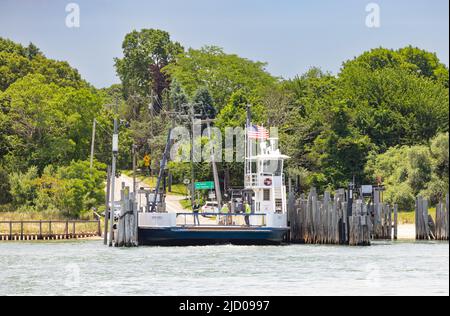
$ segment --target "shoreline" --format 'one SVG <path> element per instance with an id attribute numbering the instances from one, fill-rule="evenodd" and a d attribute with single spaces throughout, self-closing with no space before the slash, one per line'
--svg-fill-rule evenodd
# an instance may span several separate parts
<path id="1" fill-rule="evenodd" d="M 398 227 L 398 240 L 415 240 L 415 224 L 399 224 Z"/>

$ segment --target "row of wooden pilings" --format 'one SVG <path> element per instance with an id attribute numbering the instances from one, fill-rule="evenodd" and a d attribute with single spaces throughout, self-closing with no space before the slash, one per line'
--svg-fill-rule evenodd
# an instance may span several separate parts
<path id="1" fill-rule="evenodd" d="M 398 213 L 398 208 L 384 203 L 366 204 L 364 200 L 358 200 L 352 201 L 351 207 L 349 207 L 345 191 L 341 189 L 337 191 L 332 199 L 330 192 L 326 192 L 321 200 L 313 187 L 307 196 L 302 196 L 297 200 L 294 195 L 290 193 L 288 207 L 288 217 L 290 228 L 290 232 L 289 241 L 293 243 L 316 244 L 328 244 L 362 246 L 369 246 L 374 239 L 397 239 Z"/>
<path id="2" fill-rule="evenodd" d="M 415 214 L 416 238 L 418 240 L 449 240 L 449 196 L 447 193 L 445 200 L 441 200 L 436 206 L 436 216 L 434 220 L 429 213 L 429 201 L 419 196 L 416 200 Z"/>

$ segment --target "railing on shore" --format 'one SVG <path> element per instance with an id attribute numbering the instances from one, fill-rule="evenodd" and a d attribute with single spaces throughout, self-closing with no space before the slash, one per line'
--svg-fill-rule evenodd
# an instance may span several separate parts
<path id="1" fill-rule="evenodd" d="M 194 227 L 216 226 L 239 227 L 265 227 L 267 222 L 266 219 L 266 214 L 261 214 L 253 213 L 249 214 L 241 213 L 198 213 L 198 217 L 200 222 L 196 224 L 194 220 L 196 215 L 197 214 L 190 212 L 192 213 L 177 213 L 177 220 L 180 216 L 184 218 L 184 223 L 180 224 L 185 227 L 196 226 Z M 207 218 L 214 223 L 201 224 L 201 218 Z M 246 219 L 248 216 L 248 224 L 247 226 Z"/>
<path id="2" fill-rule="evenodd" d="M 22 221 L 0 221 L 0 241 L 10 241 L 15 240 L 19 241 L 30 240 L 48 240 L 71 239 L 85 238 L 101 236 L 101 224 L 100 220 L 87 221 L 75 220 L 48 220 L 28 221 L 24 220 Z"/>

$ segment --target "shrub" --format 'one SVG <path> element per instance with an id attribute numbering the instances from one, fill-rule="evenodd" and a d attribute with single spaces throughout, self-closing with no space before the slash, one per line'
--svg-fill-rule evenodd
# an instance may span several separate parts
<path id="1" fill-rule="evenodd" d="M 9 176 L 6 170 L 5 170 L 0 165 L 0 205 L 4 205 L 9 203 L 12 201 L 12 197 L 10 193 L 10 188 L 11 190 Z"/>
<path id="2" fill-rule="evenodd" d="M 11 192 L 12 198 L 12 204 L 15 209 L 32 206 L 34 206 L 35 200 L 37 196 L 38 188 L 38 169 L 35 167 L 30 167 L 26 173 L 12 173 L 10 177 Z"/>

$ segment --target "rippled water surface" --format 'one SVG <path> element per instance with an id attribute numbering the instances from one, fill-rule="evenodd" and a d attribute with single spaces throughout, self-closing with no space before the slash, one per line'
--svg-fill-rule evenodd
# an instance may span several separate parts
<path id="1" fill-rule="evenodd" d="M 449 295 L 449 243 L 377 243 L 371 247 L 361 248 L 299 245 L 276 247 L 219 246 L 174 248 L 144 247 L 133 249 L 113 249 L 104 247 L 101 241 L 29 243 L 0 242 L 0 295 L 366 295 Z"/>

